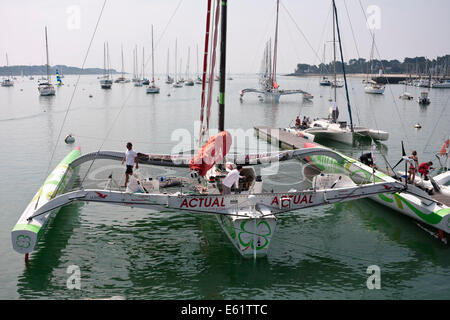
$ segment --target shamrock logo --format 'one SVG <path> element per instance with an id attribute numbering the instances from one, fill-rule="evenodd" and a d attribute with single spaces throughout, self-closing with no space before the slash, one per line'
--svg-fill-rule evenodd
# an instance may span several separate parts
<path id="1" fill-rule="evenodd" d="M 25 249 L 29 248 L 31 244 L 31 238 L 28 236 L 22 235 L 18 235 L 16 239 L 16 246 L 21 247 L 19 248 Z"/>
<path id="2" fill-rule="evenodd" d="M 241 244 L 242 245 L 247 248 L 250 247 L 253 249 L 255 247 L 254 242 L 254 234 L 258 237 L 262 237 L 265 242 L 261 245 L 258 238 L 256 250 L 261 250 L 265 248 L 269 243 L 268 237 L 271 236 L 271 229 L 269 224 L 265 221 L 261 221 L 257 223 L 257 230 L 258 232 L 262 229 L 266 231 L 263 235 L 263 233 L 256 233 L 248 231 L 245 227 L 248 222 L 253 223 L 250 219 L 241 223 L 241 231 L 238 235 L 238 238 Z"/>

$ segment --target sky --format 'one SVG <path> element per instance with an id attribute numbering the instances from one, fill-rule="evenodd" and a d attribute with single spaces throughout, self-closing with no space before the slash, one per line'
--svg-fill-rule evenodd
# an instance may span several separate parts
<path id="1" fill-rule="evenodd" d="M 175 40 L 178 47 L 178 62 L 182 59 L 182 71 L 185 72 L 190 47 L 189 71 L 195 74 L 197 70 L 197 48 L 200 62 L 204 46 L 207 0 L 15 0 L 0 0 L 0 22 L 0 65 L 6 65 L 6 52 L 11 65 L 45 65 L 45 44 L 44 27 L 48 27 L 49 57 L 51 66 L 58 64 L 82 67 L 92 37 L 92 42 L 84 67 L 103 67 L 103 43 L 108 41 L 112 68 L 121 71 L 121 45 L 124 51 L 125 71 L 133 72 L 133 48 L 138 45 L 138 58 L 141 65 L 142 49 L 144 45 L 146 60 L 146 73 L 151 72 L 151 25 L 154 25 L 155 59 L 155 73 L 165 73 L 167 68 L 167 52 L 169 48 L 169 63 L 170 73 L 174 70 Z M 395 59 L 403 61 L 404 57 L 426 56 L 430 59 L 450 53 L 450 43 L 448 35 L 450 28 L 450 0 L 336 0 L 345 60 L 362 57 L 368 59 L 371 51 L 371 26 L 375 36 L 377 51 L 374 58 L 390 60 Z M 325 59 L 328 63 L 332 57 L 332 21 L 330 0 L 281 0 L 280 5 L 279 22 L 278 73 L 293 73 L 298 63 L 318 64 L 323 59 L 325 43 Z M 228 0 L 227 54 L 227 71 L 233 73 L 257 73 L 260 69 L 265 43 L 270 38 L 274 39 L 275 32 L 276 0 Z M 105 6 L 101 17 L 100 12 L 105 2 Z M 98 20 L 98 29 L 93 34 Z"/>

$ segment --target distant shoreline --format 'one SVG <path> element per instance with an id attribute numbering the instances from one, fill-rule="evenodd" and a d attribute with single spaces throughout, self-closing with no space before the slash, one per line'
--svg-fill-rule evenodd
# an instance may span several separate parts
<path id="1" fill-rule="evenodd" d="M 16 65 L 12 66 L 6 66 L 0 67 L 0 76 L 35 76 L 46 75 L 47 71 L 46 65 Z M 53 66 L 49 66 L 49 72 L 51 75 L 55 75 L 57 69 L 60 75 L 98 75 L 104 73 L 104 68 L 88 68 L 82 69 L 77 67 L 62 65 L 55 65 Z M 111 69 L 110 72 L 112 74 L 120 74 L 115 69 Z"/>
<path id="2" fill-rule="evenodd" d="M 333 77 L 335 75 L 329 74 L 323 74 L 325 75 L 313 73 L 303 74 L 297 74 L 293 73 L 291 74 L 285 74 L 284 76 L 306 77 L 318 77 L 325 76 L 329 78 Z M 408 74 L 384 74 L 380 77 L 397 78 L 408 78 L 411 76 Z M 359 73 L 360 74 L 356 74 L 350 73 L 352 74 L 346 74 L 347 77 L 363 78 L 368 77 L 366 76 L 368 75 Z M 377 74 L 372 74 L 368 76 L 373 78 L 377 78 L 380 76 Z M 418 78 L 421 76 L 417 75 L 411 75 L 412 78 Z M 342 78 L 344 74 L 337 74 L 337 78 L 338 77 Z"/>

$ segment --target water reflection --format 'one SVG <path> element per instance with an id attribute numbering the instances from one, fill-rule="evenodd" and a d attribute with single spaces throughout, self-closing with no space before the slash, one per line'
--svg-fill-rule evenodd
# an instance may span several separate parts
<path id="1" fill-rule="evenodd" d="M 40 297 L 46 297 L 51 298 L 53 291 L 60 288 L 64 283 L 56 283 L 54 274 L 55 270 L 61 268 L 66 261 L 61 261 L 62 253 L 66 247 L 73 232 L 80 224 L 79 215 L 81 210 L 82 204 L 76 204 L 63 207 L 54 218 L 48 221 L 48 228 L 38 242 L 36 251 L 30 254 L 30 258 L 22 275 L 18 277 L 17 290 L 21 299 L 34 299 Z"/>

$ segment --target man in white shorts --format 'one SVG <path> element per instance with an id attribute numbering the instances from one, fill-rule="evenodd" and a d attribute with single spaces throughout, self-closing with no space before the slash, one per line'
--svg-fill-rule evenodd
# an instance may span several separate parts
<path id="1" fill-rule="evenodd" d="M 135 163 L 136 165 L 136 169 L 138 169 L 138 159 L 137 154 L 132 148 L 132 143 L 128 142 L 126 146 L 127 150 L 123 159 L 122 160 L 122 165 L 125 161 L 126 163 L 126 169 L 125 176 L 126 174 L 125 184 L 123 187 L 127 186 L 129 180 L 129 176 L 133 174 L 133 168 Z"/>

